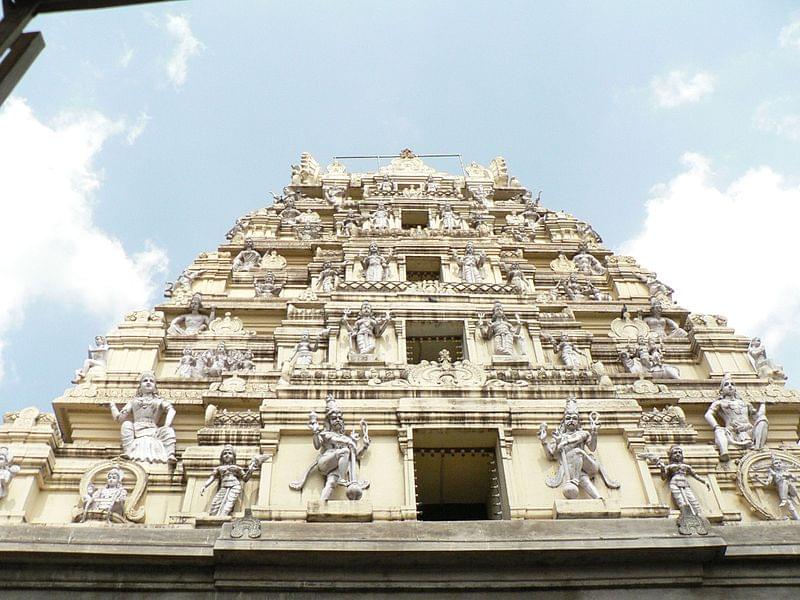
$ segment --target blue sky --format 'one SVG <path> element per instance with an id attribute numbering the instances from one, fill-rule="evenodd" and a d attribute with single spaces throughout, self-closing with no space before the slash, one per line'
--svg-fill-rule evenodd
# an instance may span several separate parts
<path id="1" fill-rule="evenodd" d="M 408 146 L 421 153 L 457 153 L 482 163 L 502 154 L 524 186 L 543 190 L 543 203 L 591 222 L 611 249 L 629 251 L 676 289 L 676 300 L 693 311 L 725 314 L 741 334 L 764 336 L 770 354 L 792 374 L 800 372 L 800 280 L 796 277 L 794 233 L 800 221 L 800 13 L 795 2 L 692 2 L 542 3 L 522 2 L 237 2 L 190 1 L 38 17 L 28 29 L 43 31 L 48 45 L 0 113 L 0 145 L 23 150 L 0 158 L 0 199 L 7 217 L 0 230 L 6 281 L 15 281 L 0 308 L 0 408 L 45 407 L 66 388 L 95 334 L 111 330 L 126 310 L 158 303 L 163 282 L 172 278 L 201 251 L 215 248 L 236 217 L 266 204 L 270 192 L 288 183 L 289 165 L 308 150 L 324 165 L 335 154 L 392 153 Z"/>

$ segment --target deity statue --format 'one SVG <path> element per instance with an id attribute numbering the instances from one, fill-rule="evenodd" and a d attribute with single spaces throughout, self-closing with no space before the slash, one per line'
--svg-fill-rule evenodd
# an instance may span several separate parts
<path id="1" fill-rule="evenodd" d="M 636 273 L 635 275 L 648 289 L 649 296 L 652 298 L 657 298 L 664 302 L 671 303 L 674 290 L 668 286 L 659 281 L 655 272 L 646 272 L 644 273 Z"/>
<path id="2" fill-rule="evenodd" d="M 460 274 L 461 280 L 467 283 L 480 283 L 483 279 L 481 270 L 487 259 L 486 254 L 482 251 L 478 254 L 475 253 L 474 245 L 472 241 L 468 241 L 466 245 L 464 257 L 459 257 L 454 249 L 452 252 L 453 259 L 460 268 Z"/>
<path id="3" fill-rule="evenodd" d="M 648 374 L 657 379 L 680 379 L 680 370 L 675 366 L 663 363 L 663 349 L 661 339 L 657 337 L 647 338 L 641 334 L 637 339 L 635 345 L 631 345 L 627 348 L 619 351 L 620 359 L 627 373 L 640 374 Z"/>
<path id="4" fill-rule="evenodd" d="M 388 174 L 384 174 L 380 180 L 376 184 L 376 191 L 380 194 L 386 195 L 391 193 L 397 190 L 397 185 L 393 182 Z"/>
<path id="5" fill-rule="evenodd" d="M 284 286 L 275 282 L 275 277 L 273 272 L 267 271 L 263 280 L 254 279 L 255 298 L 270 298 L 279 296 L 279 295 Z"/>
<path id="6" fill-rule="evenodd" d="M 566 333 L 562 332 L 558 340 L 549 334 L 543 333 L 542 337 L 547 340 L 552 344 L 555 353 L 561 360 L 562 364 L 568 368 L 575 369 L 580 369 L 588 363 L 588 357 L 578 349 L 576 345 L 571 341 Z"/>
<path id="7" fill-rule="evenodd" d="M 788 379 L 781 365 L 778 365 L 771 360 L 767 358 L 766 350 L 760 338 L 756 337 L 751 340 L 748 349 L 748 354 L 756 371 L 760 377 L 772 380 L 782 381 Z"/>
<path id="8" fill-rule="evenodd" d="M 300 341 L 296 344 L 293 353 L 289 359 L 295 367 L 307 367 L 313 363 L 313 355 L 318 350 L 321 343 L 329 335 L 330 330 L 326 328 L 320 331 L 317 337 L 313 342 L 310 338 L 310 334 L 308 330 L 303 331 Z"/>
<path id="9" fill-rule="evenodd" d="M 508 356 L 518 355 L 523 353 L 515 351 L 515 341 L 519 341 L 520 345 L 524 344 L 521 332 L 523 324 L 518 314 L 514 315 L 516 319 L 513 323 L 505 318 L 503 306 L 499 301 L 495 301 L 490 322 L 485 322 L 485 313 L 478 313 L 478 329 L 483 340 L 493 340 L 493 353 L 497 355 Z"/>
<path id="10" fill-rule="evenodd" d="M 460 216 L 453 210 L 451 203 L 447 202 L 440 208 L 440 229 L 450 231 L 460 229 L 462 221 Z"/>
<path id="11" fill-rule="evenodd" d="M 281 225 L 290 227 L 294 226 L 297 218 L 300 214 L 300 212 L 296 207 L 296 200 L 300 193 L 294 191 L 287 187 L 285 188 L 282 196 L 277 196 L 273 193 L 273 198 L 275 199 L 276 209 L 281 204 L 282 210 L 278 213 L 281 220 Z"/>
<path id="12" fill-rule="evenodd" d="M 314 446 L 321 453 L 307 469 L 302 478 L 289 484 L 291 489 L 301 491 L 312 472 L 319 472 L 326 480 L 319 500 L 327 503 L 337 485 L 346 487 L 346 497 L 350 500 L 359 500 L 363 495 L 363 491 L 369 487 L 369 481 L 358 479 L 358 466 L 361 456 L 369 449 L 370 442 L 367 423 L 363 418 L 360 422 L 360 435 L 354 430 L 348 435 L 345 431 L 345 427 L 342 413 L 332 394 L 328 393 L 326 400 L 325 426 L 320 425 L 316 413 L 312 411 L 309 418 L 309 427 L 312 432 L 312 439 Z"/>
<path id="13" fill-rule="evenodd" d="M 190 291 L 193 281 L 202 274 L 205 273 L 205 270 L 194 270 L 184 269 L 175 282 L 167 282 L 165 287 L 164 294 L 165 297 L 170 298 L 178 291 Z"/>
<path id="14" fill-rule="evenodd" d="M 125 521 L 124 511 L 127 498 L 127 492 L 122 484 L 124 476 L 122 469 L 114 466 L 107 474 L 105 487 L 97 488 L 93 483 L 89 483 L 86 494 L 83 498 L 83 510 L 79 520 L 84 523 L 89 517 L 103 519 L 109 522 L 113 521 L 120 522 Z"/>
<path id="15" fill-rule="evenodd" d="M 378 202 L 376 209 L 373 212 L 370 217 L 371 229 L 386 230 L 391 228 L 393 212 L 391 208 L 386 206 L 384 202 Z"/>
<path id="16" fill-rule="evenodd" d="M 208 513 L 212 516 L 230 516 L 234 509 L 236 503 L 242 492 L 243 484 L 249 480 L 254 472 L 258 469 L 262 462 L 262 457 L 254 457 L 250 462 L 247 468 L 242 468 L 236 464 L 236 455 L 234 447 L 229 444 L 225 444 L 220 454 L 219 464 L 205 482 L 200 491 L 201 496 L 213 483 L 218 482 L 218 489 L 213 498 Z"/>
<path id="17" fill-rule="evenodd" d="M 211 307 L 209 316 L 199 313 L 202 308 L 202 297 L 200 293 L 195 293 L 192 297 L 189 303 L 190 312 L 180 315 L 172 320 L 167 331 L 168 334 L 185 336 L 186 335 L 196 335 L 208 329 L 209 324 L 215 319 L 215 308 Z"/>
<path id="18" fill-rule="evenodd" d="M 319 275 L 317 282 L 316 287 L 323 292 L 331 292 L 338 286 L 339 280 L 339 269 L 333 266 L 330 261 L 325 261 Z"/>
<path id="19" fill-rule="evenodd" d="M 535 201 L 533 200 L 531 195 L 529 193 L 527 196 L 524 209 L 521 215 L 524 227 L 533 232 L 535 231 L 538 224 L 544 217 L 540 205 L 541 191 Z"/>
<path id="20" fill-rule="evenodd" d="M 578 271 L 586 275 L 602 275 L 607 271 L 602 265 L 599 260 L 589 253 L 587 244 L 583 242 L 579 245 L 579 252 L 573 257 L 572 261 Z"/>
<path id="21" fill-rule="evenodd" d="M 567 398 L 563 419 L 552 435 L 550 441 L 547 441 L 548 428 L 546 423 L 540 424 L 539 437 L 548 459 L 560 463 L 555 477 L 546 477 L 546 484 L 552 488 L 560 487 L 566 499 L 576 499 L 582 488 L 590 498 L 602 498 L 593 481 L 598 472 L 608 488 L 615 489 L 620 488 L 620 483 L 611 479 L 601 463 L 591 454 L 596 451 L 599 422 L 599 418 L 596 412 L 589 413 L 589 430 L 583 429 L 575 398 Z"/>
<path id="22" fill-rule="evenodd" d="M 576 231 L 580 239 L 587 244 L 592 244 L 597 245 L 602 243 L 602 239 L 592 226 L 583 222 L 577 222 L 575 226 L 576 227 Z"/>
<path id="23" fill-rule="evenodd" d="M 392 318 L 391 313 L 387 310 L 384 317 L 374 317 L 369 301 L 364 301 L 361 306 L 359 314 L 352 325 L 349 320 L 350 309 L 345 309 L 341 319 L 341 323 L 349 333 L 351 341 L 351 346 L 354 350 L 353 354 L 363 357 L 376 354 L 377 339 L 381 337 Z"/>
<path id="24" fill-rule="evenodd" d="M 472 196 L 473 205 L 479 208 L 485 208 L 488 206 L 488 202 L 494 191 L 492 187 L 488 185 L 469 185 L 468 190 Z"/>
<path id="25" fill-rule="evenodd" d="M 343 202 L 348 186 L 336 184 L 332 184 L 323 186 L 323 192 L 324 198 L 330 205 L 337 206 Z"/>
<path id="26" fill-rule="evenodd" d="M 501 270 L 505 272 L 507 277 L 507 284 L 515 289 L 518 294 L 523 295 L 532 292 L 531 286 L 517 261 L 512 263 L 501 263 Z"/>
<path id="27" fill-rule="evenodd" d="M 766 478 L 762 479 L 757 477 L 756 478 L 762 485 L 774 487 L 778 495 L 779 501 L 779 507 L 786 507 L 792 520 L 800 520 L 800 515 L 798 508 L 800 500 L 795 482 L 799 480 L 795 475 L 791 473 L 787 465 L 777 456 L 773 455 L 770 466 L 768 470 Z"/>
<path id="28" fill-rule="evenodd" d="M 201 377 L 202 375 L 197 372 L 197 360 L 191 348 L 186 347 L 183 351 L 177 370 L 177 375 L 184 378 Z"/>
<path id="29" fill-rule="evenodd" d="M 729 445 L 738 448 L 759 450 L 765 446 L 768 433 L 768 420 L 766 416 L 766 406 L 763 400 L 757 410 L 752 404 L 741 399 L 729 374 L 725 374 L 721 382 L 718 399 L 712 402 L 705 414 L 705 418 L 714 431 L 715 442 L 719 452 L 721 461 L 725 462 L 729 460 Z"/>
<path id="30" fill-rule="evenodd" d="M 283 269 L 286 267 L 287 263 L 286 259 L 278 254 L 277 250 L 273 248 L 265 253 L 261 261 L 260 266 L 267 269 Z"/>
<path id="31" fill-rule="evenodd" d="M 667 337 L 674 338 L 685 337 L 688 335 L 686 331 L 679 327 L 678 323 L 662 314 L 663 308 L 662 302 L 654 296 L 650 299 L 651 305 L 651 311 L 649 315 L 644 317 L 643 320 L 649 327 L 652 333 L 661 338 Z"/>
<path id="32" fill-rule="evenodd" d="M 434 180 L 432 176 L 428 176 L 425 183 L 424 190 L 425 194 L 430 196 L 434 196 L 438 193 L 439 184 Z"/>
<path id="33" fill-rule="evenodd" d="M 319 223 L 321 220 L 319 214 L 313 211 L 309 208 L 307 208 L 306 211 L 297 216 L 296 223 L 303 224 L 308 224 Z"/>
<path id="34" fill-rule="evenodd" d="M 490 235 L 493 233 L 491 225 L 489 223 L 490 216 L 488 211 L 476 211 L 470 213 L 470 224 L 481 237 L 485 237 Z"/>
<path id="35" fill-rule="evenodd" d="M 365 280 L 369 282 L 379 282 L 387 280 L 389 276 L 389 260 L 380 254 L 377 243 L 373 241 L 370 244 L 369 249 L 367 254 L 359 256 L 359 261 L 362 266 Z"/>
<path id="36" fill-rule="evenodd" d="M 361 215 L 350 207 L 341 222 L 341 234 L 350 237 L 352 237 L 355 233 L 363 225 L 363 219 Z"/>
<path id="37" fill-rule="evenodd" d="M 245 247 L 235 258 L 232 265 L 232 270 L 235 272 L 247 272 L 258 268 L 260 264 L 262 257 L 260 253 L 254 249 L 254 244 L 252 239 L 249 238 L 245 240 Z"/>
<path id="38" fill-rule="evenodd" d="M 11 480 L 19 473 L 20 469 L 18 465 L 13 464 L 13 455 L 8 447 L 0 447 L 0 501 L 7 496 Z"/>
<path id="39" fill-rule="evenodd" d="M 95 345 L 88 348 L 88 356 L 85 360 L 81 368 L 75 371 L 75 375 L 72 381 L 74 383 L 78 383 L 87 377 L 89 370 L 95 367 L 102 369 L 106 367 L 109 347 L 105 336 L 95 336 Z"/>
<path id="40" fill-rule="evenodd" d="M 155 375 L 149 371 L 141 374 L 136 397 L 131 400 L 120 410 L 114 402 L 110 403 L 112 417 L 118 422 L 122 422 L 121 431 L 122 457 L 136 461 L 173 464 L 177 462 L 175 454 L 176 436 L 172 424 L 175 414 L 172 404 L 160 397 L 157 392 Z"/>
<path id="41" fill-rule="evenodd" d="M 237 219 L 233 227 L 227 232 L 225 236 L 227 240 L 231 241 L 239 234 L 244 234 L 246 230 L 249 223 L 249 218 L 242 217 Z"/>
<path id="42" fill-rule="evenodd" d="M 665 464 L 662 459 L 650 454 L 643 455 L 648 461 L 655 464 L 660 470 L 662 479 L 667 481 L 673 499 L 680 512 L 679 525 L 681 533 L 687 534 L 691 533 L 691 529 L 697 529 L 699 533 L 707 533 L 708 521 L 703 516 L 701 506 L 689 483 L 688 478 L 691 477 L 705 485 L 707 489 L 711 491 L 711 486 L 708 480 L 696 474 L 693 468 L 684 462 L 684 451 L 679 445 L 674 445 L 668 450 L 669 463 Z"/>

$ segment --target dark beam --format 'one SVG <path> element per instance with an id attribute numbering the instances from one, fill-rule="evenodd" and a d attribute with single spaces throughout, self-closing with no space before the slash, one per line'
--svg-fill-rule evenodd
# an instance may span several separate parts
<path id="1" fill-rule="evenodd" d="M 1 106 L 38 55 L 45 46 L 44 39 L 40 32 L 21 33 L 11 46 L 10 51 L 0 63 L 0 104 Z"/>
<path id="2" fill-rule="evenodd" d="M 36 12 L 40 13 L 105 8 L 110 8 L 131 5 L 170 1 L 175 0 L 41 0 Z"/>

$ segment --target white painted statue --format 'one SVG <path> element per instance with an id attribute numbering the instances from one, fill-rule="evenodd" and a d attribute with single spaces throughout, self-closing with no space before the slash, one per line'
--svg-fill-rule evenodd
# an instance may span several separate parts
<path id="1" fill-rule="evenodd" d="M 244 483 L 248 481 L 262 462 L 261 457 L 254 457 L 250 462 L 247 468 L 243 468 L 236 464 L 236 455 L 234 447 L 229 444 L 225 444 L 220 454 L 219 461 L 219 466 L 215 467 L 212 473 L 205 482 L 200 492 L 201 497 L 207 489 L 216 482 L 219 486 L 212 500 L 208 511 L 210 516 L 230 516 L 234 509 L 237 501 L 241 495 Z"/>
<path id="2" fill-rule="evenodd" d="M 88 356 L 85 360 L 81 368 L 75 371 L 75 375 L 72 382 L 77 384 L 87 377 L 90 370 L 94 367 L 101 369 L 105 368 L 107 362 L 107 358 L 109 347 L 105 336 L 95 336 L 95 345 L 88 348 Z"/>
<path id="3" fill-rule="evenodd" d="M 705 419 L 714 430 L 715 443 L 718 449 L 721 461 L 725 462 L 729 460 L 729 446 L 745 449 L 760 449 L 765 446 L 768 433 L 768 420 L 766 416 L 766 406 L 763 400 L 758 409 L 750 403 L 740 398 L 730 375 L 726 374 L 723 378 L 720 387 L 718 399 L 712 402 L 705 414 Z"/>

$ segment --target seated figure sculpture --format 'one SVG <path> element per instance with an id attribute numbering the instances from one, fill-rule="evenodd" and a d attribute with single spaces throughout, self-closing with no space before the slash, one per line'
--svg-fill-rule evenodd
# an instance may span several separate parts
<path id="1" fill-rule="evenodd" d="M 602 275 L 607 271 L 602 265 L 599 260 L 589 253 L 587 244 L 583 241 L 579 246 L 579 252 L 573 257 L 572 261 L 578 271 L 586 275 Z"/>
<path id="2" fill-rule="evenodd" d="M 121 522 L 125 520 L 124 514 L 127 492 L 122 484 L 124 476 L 121 468 L 113 467 L 107 474 L 105 486 L 99 488 L 90 482 L 87 489 L 87 493 L 83 498 L 83 511 L 79 518 L 80 522 L 84 522 L 88 519 L 101 519 L 110 522 Z"/>
<path id="3" fill-rule="evenodd" d="M 648 326 L 653 334 L 662 338 L 667 337 L 674 338 L 687 337 L 687 332 L 678 325 L 678 323 L 662 314 L 663 308 L 662 302 L 654 296 L 651 300 L 651 311 L 649 315 L 644 317 L 643 320 Z"/>
<path id="4" fill-rule="evenodd" d="M 75 375 L 72 382 L 77 383 L 87 378 L 89 371 L 93 368 L 104 369 L 107 363 L 107 358 L 109 347 L 105 336 L 95 336 L 95 345 L 88 348 L 88 356 L 85 360 L 81 368 L 75 371 Z"/>
<path id="5" fill-rule="evenodd" d="M 721 461 L 725 462 L 729 460 L 729 446 L 745 449 L 762 449 L 766 443 L 768 432 L 768 421 L 766 415 L 766 407 L 763 401 L 757 410 L 752 404 L 741 399 L 729 374 L 723 377 L 720 387 L 718 399 L 712 402 L 705 414 L 705 419 L 714 430 L 715 443 L 718 449 Z"/>
<path id="6" fill-rule="evenodd" d="M 202 297 L 200 293 L 195 293 L 192 297 L 189 303 L 189 312 L 178 316 L 172 320 L 168 328 L 167 333 L 174 335 L 196 335 L 208 329 L 209 324 L 215 319 L 215 307 L 210 308 L 210 315 L 205 315 L 200 312 L 202 308 Z"/>
<path id="7" fill-rule="evenodd" d="M 320 501 L 327 502 L 338 485 L 346 488 L 346 497 L 350 500 L 360 500 L 364 490 L 369 487 L 369 481 L 358 479 L 358 466 L 359 460 L 369 447 L 370 443 L 367 424 L 363 418 L 360 422 L 360 435 L 354 430 L 348 435 L 345 431 L 345 427 L 342 412 L 332 394 L 328 393 L 326 400 L 325 426 L 320 425 L 316 413 L 312 411 L 309 418 L 309 427 L 312 432 L 313 445 L 320 453 L 301 478 L 289 484 L 291 489 L 301 491 L 312 472 L 319 472 L 325 479 L 325 485 L 321 493 Z"/>
<path id="8" fill-rule="evenodd" d="M 235 272 L 247 272 L 259 268 L 262 258 L 261 254 L 254 249 L 254 243 L 252 239 L 249 238 L 245 240 L 245 247 L 235 258 L 232 265 L 232 270 Z"/>
<path id="9" fill-rule="evenodd" d="M 486 322 L 484 313 L 478 313 L 478 329 L 482 338 L 493 342 L 493 354 L 504 356 L 514 356 L 522 354 L 515 349 L 515 341 L 522 342 L 522 335 L 521 335 L 522 323 L 518 314 L 516 314 L 514 323 L 506 319 L 502 304 L 498 301 L 495 301 L 490 322 Z"/>
<path id="10" fill-rule="evenodd" d="M 748 349 L 748 354 L 756 371 L 760 377 L 772 380 L 782 381 L 788 379 L 782 366 L 777 364 L 768 358 L 767 359 L 766 350 L 760 338 L 756 337 L 751 340 Z"/>
<path id="11" fill-rule="evenodd" d="M 561 487 L 564 497 L 568 499 L 576 499 L 582 488 L 590 498 L 602 498 L 593 481 L 598 472 L 608 488 L 615 489 L 620 487 L 619 482 L 612 480 L 602 465 L 592 454 L 596 450 L 599 422 L 597 414 L 593 412 L 589 416 L 589 430 L 583 429 L 576 399 L 568 398 L 566 402 L 563 419 L 552 435 L 548 442 L 547 438 L 548 430 L 546 422 L 540 425 L 539 437 L 548 459 L 560 463 L 555 477 L 547 477 L 546 484 L 552 488 Z"/>
<path id="12" fill-rule="evenodd" d="M 137 395 L 120 410 L 114 402 L 110 403 L 112 417 L 121 424 L 122 457 L 136 461 L 173 464 L 177 462 L 175 454 L 176 437 L 172 424 L 175 414 L 172 404 L 160 397 L 157 392 L 155 375 L 151 372 L 145 372 L 140 375 Z"/>

